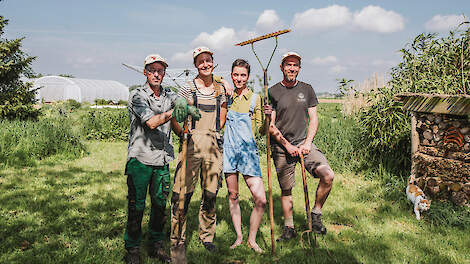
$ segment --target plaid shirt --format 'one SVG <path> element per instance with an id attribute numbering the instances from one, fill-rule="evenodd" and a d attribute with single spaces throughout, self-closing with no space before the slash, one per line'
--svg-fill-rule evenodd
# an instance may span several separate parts
<path id="1" fill-rule="evenodd" d="M 145 124 L 149 119 L 155 115 L 170 111 L 174 106 L 174 102 L 178 96 L 168 88 L 162 88 L 161 93 L 158 99 L 150 88 L 147 83 L 144 87 L 133 90 L 129 96 L 129 103 L 128 108 L 129 112 L 130 124 L 128 152 L 128 156 L 127 161 L 131 158 L 135 158 L 140 162 L 146 165 L 157 166 L 163 166 L 174 160 L 174 150 L 171 141 L 171 131 L 170 122 L 165 123 L 152 130 Z"/>

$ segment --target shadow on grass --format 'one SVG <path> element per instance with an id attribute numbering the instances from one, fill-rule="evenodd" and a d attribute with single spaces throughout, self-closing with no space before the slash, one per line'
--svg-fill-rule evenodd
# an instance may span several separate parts
<path id="1" fill-rule="evenodd" d="M 118 262 L 121 255 L 108 250 L 116 246 L 116 241 L 122 240 L 123 228 L 125 223 L 126 197 L 121 189 L 125 189 L 125 180 L 121 170 L 106 172 L 98 170 L 86 170 L 73 166 L 54 171 L 53 164 L 49 164 L 25 169 L 15 169 L 0 174 L 0 204 L 2 204 L 0 226 L 0 235 L 3 239 L 0 245 L 0 263 L 105 263 Z M 113 186 L 108 184 L 113 182 L 122 182 L 122 186 L 115 190 Z"/>

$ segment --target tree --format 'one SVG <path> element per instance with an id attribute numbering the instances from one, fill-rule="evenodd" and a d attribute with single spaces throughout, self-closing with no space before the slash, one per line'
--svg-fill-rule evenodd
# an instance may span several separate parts
<path id="1" fill-rule="evenodd" d="M 35 97 L 36 91 L 31 89 L 33 84 L 26 82 L 21 78 L 33 78 L 33 73 L 31 64 L 35 57 L 29 56 L 20 50 L 23 38 L 8 40 L 3 37 L 4 29 L 9 21 L 0 15 L 0 118 L 5 119 L 37 119 L 40 111 L 33 107 L 36 101 Z"/>

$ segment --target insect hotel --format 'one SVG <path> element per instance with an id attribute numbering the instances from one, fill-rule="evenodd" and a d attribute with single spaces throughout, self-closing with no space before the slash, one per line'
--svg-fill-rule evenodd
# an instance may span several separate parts
<path id="1" fill-rule="evenodd" d="M 449 199 L 458 204 L 470 206 L 470 123 L 469 119 L 470 111 L 470 95 L 440 95 L 404 93 L 395 96 L 395 100 L 403 102 L 403 109 L 411 112 L 411 139 L 412 161 L 411 174 L 415 175 L 418 186 L 429 196 L 440 199 Z"/>

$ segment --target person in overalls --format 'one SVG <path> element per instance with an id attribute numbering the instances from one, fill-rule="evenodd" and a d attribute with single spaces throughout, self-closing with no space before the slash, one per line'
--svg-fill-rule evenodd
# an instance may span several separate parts
<path id="1" fill-rule="evenodd" d="M 246 87 L 249 78 L 250 70 L 250 66 L 248 62 L 242 59 L 238 59 L 233 62 L 231 75 L 235 90 L 232 102 L 229 106 L 224 136 L 223 168 L 229 195 L 229 206 L 233 224 L 237 235 L 236 240 L 230 248 L 233 249 L 242 244 L 243 240 L 241 229 L 241 213 L 239 204 L 238 177 L 239 171 L 243 176 L 245 181 L 252 195 L 254 202 L 254 206 L 251 214 L 248 240 L 246 244 L 256 252 L 262 253 L 263 251 L 256 242 L 256 235 L 265 209 L 266 201 L 265 189 L 263 184 L 257 145 L 255 141 L 255 133 L 256 129 L 263 133 L 261 97 Z"/>
<path id="2" fill-rule="evenodd" d="M 189 102 L 200 110 L 201 118 L 196 122 L 193 118 L 190 123 L 190 136 L 188 140 L 187 153 L 186 157 L 182 157 L 181 152 L 178 156 L 179 161 L 176 170 L 175 182 L 171 199 L 172 205 L 171 233 L 170 237 L 172 261 L 178 263 L 186 263 L 185 243 L 186 219 L 187 210 L 197 182 L 199 177 L 201 178 L 202 197 L 199 213 L 199 238 L 208 251 L 215 252 L 217 247 L 213 244 L 216 228 L 216 198 L 222 171 L 223 149 L 220 131 L 224 125 L 227 109 L 224 88 L 220 83 L 215 82 L 212 75 L 213 67 L 213 54 L 207 47 L 198 47 L 193 52 L 194 64 L 198 71 L 198 76 L 180 89 L 179 95 L 186 98 Z M 182 218 L 179 217 L 179 200 L 180 192 L 184 193 L 184 206 Z M 182 161 L 186 158 L 186 175 L 181 175 L 181 169 Z M 227 81 L 222 80 L 223 86 L 232 88 Z M 179 181 L 184 178 L 184 185 Z M 185 186 L 181 191 L 181 185 Z"/>

